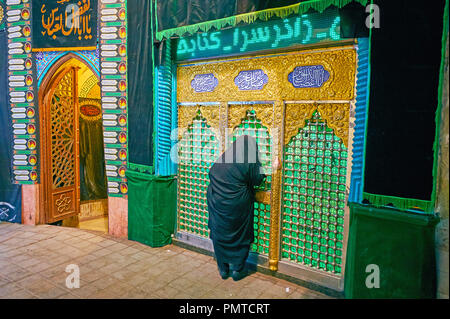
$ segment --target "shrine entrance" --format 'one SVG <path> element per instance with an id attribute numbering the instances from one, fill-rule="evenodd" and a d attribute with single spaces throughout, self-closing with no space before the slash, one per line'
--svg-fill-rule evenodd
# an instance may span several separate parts
<path id="1" fill-rule="evenodd" d="M 73 54 L 68 54 L 59 59 L 49 70 L 43 79 L 39 92 L 39 108 L 41 133 L 42 157 L 41 173 L 42 179 L 41 206 L 44 212 L 42 223 L 58 223 L 64 226 L 71 226 L 108 232 L 106 178 L 104 156 L 102 118 L 99 81 L 98 74 L 85 61 Z M 95 218 L 101 218 L 92 229 L 90 220 Z"/>
<path id="2" fill-rule="evenodd" d="M 349 212 L 347 202 L 350 186 L 351 162 L 353 133 L 351 113 L 354 108 L 356 80 L 356 49 L 353 45 L 327 49 L 298 51 L 282 54 L 250 57 L 177 65 L 178 139 L 178 199 L 177 238 L 185 243 L 212 251 L 212 245 L 209 238 L 206 192 L 209 180 L 208 175 L 209 169 L 220 154 L 233 139 L 242 134 L 252 135 L 257 139 L 262 163 L 269 175 L 259 188 L 254 208 L 255 241 L 252 246 L 252 258 L 259 264 L 283 273 L 337 290 L 343 289 Z M 272 172 L 270 164 L 277 156 L 282 160 L 282 170 Z"/>

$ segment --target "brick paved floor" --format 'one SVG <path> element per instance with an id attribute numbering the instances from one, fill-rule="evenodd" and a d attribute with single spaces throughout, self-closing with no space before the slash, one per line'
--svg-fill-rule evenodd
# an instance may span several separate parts
<path id="1" fill-rule="evenodd" d="M 60 227 L 47 225 L 33 226 L 5 223 L 0 223 L 0 298 L 309 298 L 328 298 L 330 297 L 280 279 L 256 272 L 236 283 L 230 278 L 224 281 L 219 277 L 214 258 L 171 245 L 160 248 L 152 248 L 137 242 L 113 237 L 95 232 L 66 227 Z M 65 282 L 68 275 L 65 271 L 68 264 L 77 264 L 80 270 L 80 288 L 67 289 Z"/>

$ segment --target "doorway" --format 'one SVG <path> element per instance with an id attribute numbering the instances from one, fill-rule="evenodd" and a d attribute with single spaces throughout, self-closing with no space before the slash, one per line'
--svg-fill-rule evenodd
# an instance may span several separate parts
<path id="1" fill-rule="evenodd" d="M 41 200 L 43 211 L 43 222 L 104 232 L 108 233 L 108 214 L 107 187 L 104 152 L 100 86 L 98 72 L 77 55 L 69 53 L 58 60 L 49 70 L 43 80 L 39 91 L 40 123 L 41 127 L 42 163 L 41 171 L 42 181 L 42 191 Z"/>

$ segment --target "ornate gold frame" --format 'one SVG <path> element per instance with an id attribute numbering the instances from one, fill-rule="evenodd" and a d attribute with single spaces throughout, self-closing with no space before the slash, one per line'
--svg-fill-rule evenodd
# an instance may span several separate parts
<path id="1" fill-rule="evenodd" d="M 357 50 L 352 45 L 326 49 L 320 49 L 282 54 L 274 56 L 245 57 L 238 60 L 209 61 L 195 65 L 179 65 L 177 72 L 177 101 L 181 104 L 178 108 L 179 138 L 181 138 L 181 129 L 186 128 L 199 110 L 207 120 L 209 125 L 219 130 L 222 137 L 225 137 L 224 128 L 233 128 L 238 125 L 248 109 L 254 109 L 258 117 L 269 130 L 271 134 L 278 132 L 274 140 L 275 151 L 272 160 L 276 157 L 283 160 L 283 146 L 304 126 L 307 119 L 311 118 L 314 112 L 318 111 L 338 137 L 342 139 L 346 147 L 349 147 L 349 136 L 351 129 L 351 103 L 355 100 Z M 282 178 L 281 169 L 272 173 L 272 192 L 258 195 L 266 204 L 270 200 L 271 207 L 270 222 L 269 268 L 273 271 L 278 271 L 280 243 L 281 184 Z M 295 88 L 288 80 L 288 75 L 298 65 L 323 65 L 330 75 L 328 80 L 319 88 Z M 234 83 L 234 79 L 241 70 L 261 69 L 269 76 L 269 81 L 260 91 L 240 91 Z M 218 80 L 218 84 L 212 92 L 196 93 L 190 84 L 195 75 L 213 73 Z M 216 102 L 220 105 L 204 105 L 205 102 Z M 265 102 L 257 101 L 268 101 L 274 108 L 264 106 Z M 186 102 L 195 106 L 185 106 Z"/>

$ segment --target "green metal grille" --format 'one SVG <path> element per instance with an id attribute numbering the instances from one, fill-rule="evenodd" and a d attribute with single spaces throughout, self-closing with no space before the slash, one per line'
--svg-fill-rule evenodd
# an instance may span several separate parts
<path id="1" fill-rule="evenodd" d="M 270 172 L 269 168 L 271 167 L 271 138 L 268 130 L 257 117 L 254 110 L 248 110 L 245 117 L 242 121 L 240 125 L 235 128 L 232 137 L 233 143 L 237 137 L 244 135 L 249 135 L 255 137 L 258 145 L 261 164 L 266 172 Z M 251 248 L 254 251 L 267 256 L 269 252 L 270 216 L 270 205 L 258 202 L 255 202 L 254 207 L 254 231 L 255 239 Z M 271 180 L 271 175 L 268 175 L 257 189 L 257 190 L 262 191 L 270 190 Z"/>
<path id="2" fill-rule="evenodd" d="M 209 237 L 207 199 L 206 195 L 209 182 L 209 170 L 219 154 L 219 141 L 204 118 L 203 118 L 199 112 L 179 143 L 178 186 L 178 230 L 189 232 L 204 237 Z"/>
<path id="3" fill-rule="evenodd" d="M 347 150 L 341 140 L 333 132 L 320 117 L 317 111 L 304 128 L 299 130 L 298 134 L 292 138 L 285 148 L 283 176 L 282 227 L 282 241 L 281 245 L 282 259 L 297 263 L 328 272 L 341 274 L 346 190 Z"/>

